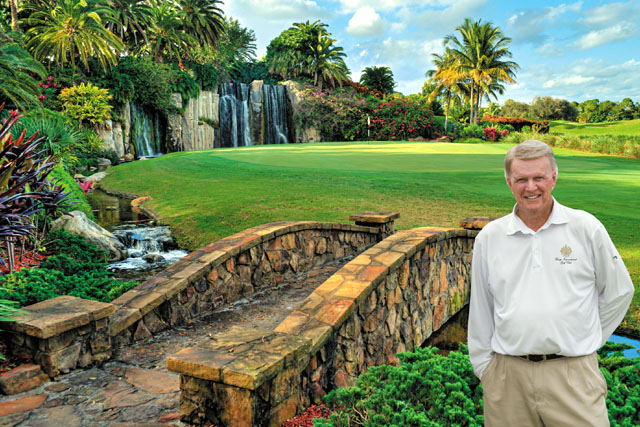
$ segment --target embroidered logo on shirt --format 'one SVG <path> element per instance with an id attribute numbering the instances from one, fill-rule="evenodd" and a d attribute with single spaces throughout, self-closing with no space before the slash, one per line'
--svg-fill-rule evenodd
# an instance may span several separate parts
<path id="1" fill-rule="evenodd" d="M 566 264 L 570 265 L 577 261 L 577 258 L 569 258 L 573 251 L 566 243 L 560 250 L 560 254 L 562 255 L 562 258 L 558 257 L 555 258 L 555 261 L 559 262 L 562 265 L 566 265 Z"/>

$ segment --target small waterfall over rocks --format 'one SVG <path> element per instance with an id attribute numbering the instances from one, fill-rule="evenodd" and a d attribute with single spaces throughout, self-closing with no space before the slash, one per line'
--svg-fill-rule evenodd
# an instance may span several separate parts
<path id="1" fill-rule="evenodd" d="M 219 134 L 221 141 L 220 147 L 237 147 L 261 144 L 281 144 L 290 142 L 285 86 L 263 84 L 263 81 L 255 81 L 250 85 L 239 83 L 224 83 L 220 84 Z"/>
<path id="2" fill-rule="evenodd" d="M 133 103 L 129 103 L 131 124 L 129 136 L 130 142 L 130 146 L 135 148 L 135 158 L 150 157 L 156 157 L 162 154 L 162 146 L 166 132 L 164 128 L 166 125 L 164 119 L 161 119 L 159 111 L 148 111 L 142 107 Z"/>

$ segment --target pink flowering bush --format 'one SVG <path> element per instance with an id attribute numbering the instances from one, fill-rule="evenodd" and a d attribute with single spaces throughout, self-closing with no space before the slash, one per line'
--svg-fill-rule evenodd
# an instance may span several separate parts
<path id="1" fill-rule="evenodd" d="M 499 140 L 501 138 L 509 134 L 509 130 L 508 129 L 500 130 L 499 131 L 497 127 L 488 127 L 484 129 L 484 134 L 483 136 L 485 140 L 494 142 Z"/>
<path id="2" fill-rule="evenodd" d="M 60 83 L 56 81 L 55 77 L 53 75 L 49 75 L 44 79 L 38 82 L 41 93 L 39 97 L 45 108 L 52 110 L 61 110 L 61 103 L 58 99 L 58 96 L 63 87 Z"/>
<path id="3" fill-rule="evenodd" d="M 433 138 L 435 126 L 431 111 L 427 105 L 420 104 L 419 102 L 401 98 L 392 98 L 376 104 L 371 113 L 369 128 L 372 140 L 405 140 L 420 137 L 429 139 Z"/>

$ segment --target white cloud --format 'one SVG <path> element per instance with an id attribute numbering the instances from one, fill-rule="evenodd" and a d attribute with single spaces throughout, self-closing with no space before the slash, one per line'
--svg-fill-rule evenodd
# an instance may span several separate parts
<path id="1" fill-rule="evenodd" d="M 444 47 L 442 43 L 442 39 L 435 39 L 437 40 L 432 40 L 424 42 L 423 45 L 423 50 L 426 55 L 430 58 L 432 53 L 442 54 L 444 51 Z"/>
<path id="2" fill-rule="evenodd" d="M 341 8 L 345 13 L 351 13 L 363 7 L 371 7 L 384 12 L 390 12 L 403 7 L 429 7 L 427 6 L 438 7 L 447 6 L 452 4 L 459 0 L 340 0 Z"/>
<path id="3" fill-rule="evenodd" d="M 393 22 L 395 23 L 391 23 L 391 31 L 395 33 L 403 33 L 408 28 L 408 24 L 405 22 Z"/>
<path id="4" fill-rule="evenodd" d="M 347 32 L 353 35 L 360 36 L 375 36 L 383 34 L 385 25 L 383 20 L 377 12 L 372 7 L 363 7 L 358 9 L 350 20 L 346 29 Z"/>
<path id="5" fill-rule="evenodd" d="M 634 35 L 634 26 L 630 24 L 620 24 L 600 30 L 596 30 L 588 33 L 575 42 L 575 46 L 583 50 L 589 49 L 615 41 L 628 39 Z"/>
<path id="6" fill-rule="evenodd" d="M 582 2 L 579 1 L 571 4 L 564 4 L 554 7 L 547 7 L 540 9 L 535 9 L 521 10 L 507 19 L 508 30 L 509 34 L 514 34 L 513 40 L 521 42 L 543 43 L 547 37 L 545 33 L 548 29 L 552 30 L 557 28 L 559 19 L 566 16 L 570 21 L 573 15 L 579 12 L 582 7 Z"/>
<path id="7" fill-rule="evenodd" d="M 361 51 L 359 55 L 361 57 L 362 57 L 367 54 L 367 50 L 365 49 Z"/>
<path id="8" fill-rule="evenodd" d="M 637 19 L 640 12 L 640 5 L 636 2 L 629 1 L 631 2 L 623 2 L 611 3 L 595 7 L 585 11 L 585 15 L 583 22 L 590 25 L 599 26 L 606 26 L 613 25 L 622 21 L 625 21 Z"/>
<path id="9" fill-rule="evenodd" d="M 226 10 L 237 13 L 244 16 L 260 17 L 264 20 L 286 21 L 302 19 L 306 17 L 327 16 L 325 8 L 318 5 L 315 1 L 309 0 L 226 0 Z M 236 16 L 233 12 L 229 14 Z"/>

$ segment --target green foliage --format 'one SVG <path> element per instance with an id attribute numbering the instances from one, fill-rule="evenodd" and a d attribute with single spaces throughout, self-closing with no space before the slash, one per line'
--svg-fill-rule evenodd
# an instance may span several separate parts
<path id="1" fill-rule="evenodd" d="M 327 421 L 316 421 L 314 427 L 362 425 L 369 426 L 424 426 L 428 427 L 449 426 L 483 426 L 482 403 L 482 388 L 471 367 L 466 346 L 460 345 L 460 352 L 451 352 L 448 357 L 437 354 L 437 348 L 419 348 L 413 353 L 402 353 L 398 355 L 401 361 L 401 366 L 375 366 L 359 376 L 354 387 L 334 390 L 324 398 L 328 406 L 336 410 Z"/>
<path id="2" fill-rule="evenodd" d="M 460 129 L 457 135 L 460 138 L 482 138 L 484 135 L 484 127 L 481 125 L 475 125 L 471 124 L 465 126 Z"/>
<path id="3" fill-rule="evenodd" d="M 513 132 L 508 135 L 503 142 L 517 144 L 528 139 L 537 139 L 542 141 L 553 147 L 567 148 L 577 150 L 595 153 L 610 154 L 636 158 L 640 158 L 640 136 L 622 135 L 571 135 L 545 134 L 521 132 Z"/>
<path id="4" fill-rule="evenodd" d="M 195 80 L 203 90 L 211 90 L 217 87 L 219 83 L 219 73 L 216 67 L 206 62 L 202 63 L 195 61 L 184 61 L 185 66 L 193 71 Z"/>
<path id="5" fill-rule="evenodd" d="M 389 67 L 379 66 L 374 66 L 370 67 L 366 67 L 362 72 L 360 79 L 360 83 L 368 87 L 373 90 L 377 90 L 385 94 L 392 93 L 395 85 L 393 73 Z"/>
<path id="6" fill-rule="evenodd" d="M 315 127 L 319 130 L 323 140 L 347 140 L 362 139 L 366 134 L 366 120 L 363 110 L 365 103 L 352 89 L 336 90 L 329 92 L 323 92 L 313 88 L 308 88 L 305 93 L 303 100 L 299 103 L 299 111 L 294 118 L 299 129 L 309 126 Z"/>
<path id="7" fill-rule="evenodd" d="M 200 87 L 195 78 L 191 75 L 189 71 L 180 69 L 177 65 L 173 65 L 170 70 L 172 77 L 170 81 L 171 92 L 176 93 L 180 93 L 182 98 L 182 107 L 185 108 L 190 98 L 197 98 L 200 92 Z"/>
<path id="8" fill-rule="evenodd" d="M 109 103 L 110 97 L 108 89 L 102 89 L 90 83 L 81 83 L 80 85 L 62 89 L 59 97 L 63 103 L 62 107 L 65 115 L 78 120 L 81 127 L 83 121 L 87 121 L 92 124 L 102 123 L 109 118 L 112 107 Z"/>
<path id="9" fill-rule="evenodd" d="M 15 301 L 24 306 L 48 299 L 63 295 L 70 295 L 88 299 L 109 302 L 136 285 L 136 282 L 122 282 L 112 278 L 111 273 L 106 270 L 107 264 L 104 252 L 86 241 L 83 237 L 69 234 L 63 231 L 53 231 L 47 237 L 47 250 L 55 254 L 48 257 L 38 268 L 26 269 L 12 273 L 4 277 L 0 283 L 0 299 L 7 299 Z"/>
<path id="10" fill-rule="evenodd" d="M 615 344 L 609 341 L 598 352 L 600 366 L 607 383 L 608 391 L 606 399 L 610 423 L 612 427 L 630 427 L 640 425 L 640 358 L 627 358 L 623 356 L 622 351 L 631 347 L 625 344 Z"/>
<path id="11" fill-rule="evenodd" d="M 419 137 L 432 139 L 434 131 L 432 113 L 429 106 L 405 98 L 393 97 L 388 97 L 387 101 L 379 102 L 376 98 L 370 100 L 375 102 L 371 108 L 370 117 L 370 124 L 371 138 L 374 140 L 404 140 Z"/>
<path id="12" fill-rule="evenodd" d="M 46 71 L 44 67 L 34 59 L 22 45 L 20 41 L 20 37 L 17 34 L 9 35 L 0 32 L 0 104 L 5 103 L 14 107 L 22 109 L 29 106 L 40 106 L 39 97 L 41 93 L 34 76 L 45 76 Z"/>
<path id="13" fill-rule="evenodd" d="M 70 198 L 74 200 L 73 210 L 78 210 L 84 212 L 90 220 L 95 220 L 92 210 L 83 193 L 76 181 L 59 163 L 53 169 L 50 175 L 58 184 L 62 186 L 64 192 L 70 192 Z"/>

